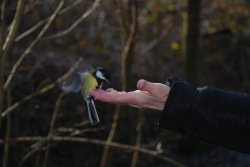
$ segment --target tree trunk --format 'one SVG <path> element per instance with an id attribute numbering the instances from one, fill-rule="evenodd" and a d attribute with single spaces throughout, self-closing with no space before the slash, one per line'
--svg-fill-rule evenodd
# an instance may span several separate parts
<path id="1" fill-rule="evenodd" d="M 187 15 L 184 16 L 184 25 L 183 50 L 183 55 L 185 64 L 184 65 L 184 74 L 186 79 L 194 86 L 196 86 L 197 82 L 197 59 L 199 52 L 199 42 L 200 30 L 199 32 L 200 26 L 200 16 L 201 0 L 188 0 Z M 186 154 L 192 153 L 198 146 L 199 140 L 187 135 L 183 135 L 183 136 L 179 142 L 179 146 L 178 150 L 183 153 Z"/>
<path id="2" fill-rule="evenodd" d="M 189 0 L 188 2 L 187 15 L 187 20 L 184 20 L 186 26 L 184 28 L 184 44 L 183 53 L 185 61 L 185 76 L 188 81 L 192 83 L 190 84 L 196 85 L 197 79 L 197 60 L 199 48 L 198 45 L 199 45 L 199 41 L 200 31 L 199 32 L 200 26 L 200 10 L 201 0 Z"/>

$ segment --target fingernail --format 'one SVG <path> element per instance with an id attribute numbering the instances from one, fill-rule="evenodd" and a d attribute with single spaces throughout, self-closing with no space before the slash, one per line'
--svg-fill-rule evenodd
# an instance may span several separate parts
<path id="1" fill-rule="evenodd" d="M 112 92 L 116 91 L 116 90 L 112 88 L 109 88 L 105 90 L 108 92 Z"/>

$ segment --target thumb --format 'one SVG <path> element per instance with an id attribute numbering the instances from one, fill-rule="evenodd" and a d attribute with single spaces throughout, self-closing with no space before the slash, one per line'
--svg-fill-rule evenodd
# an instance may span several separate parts
<path id="1" fill-rule="evenodd" d="M 149 92 L 150 94 L 158 96 L 169 92 L 169 87 L 167 85 L 159 83 L 154 83 L 147 81 L 143 79 L 140 79 L 137 83 L 137 89 L 140 90 Z"/>
<path id="2" fill-rule="evenodd" d="M 154 83 L 147 81 L 143 79 L 140 79 L 137 83 L 137 89 L 139 90 L 146 91 L 150 93 L 154 92 L 153 89 L 154 91 L 155 87 Z"/>

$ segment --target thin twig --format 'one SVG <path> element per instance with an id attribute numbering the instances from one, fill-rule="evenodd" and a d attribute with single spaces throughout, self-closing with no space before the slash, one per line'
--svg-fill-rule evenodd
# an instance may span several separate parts
<path id="1" fill-rule="evenodd" d="M 132 58 L 132 53 L 131 53 L 133 50 L 136 36 L 137 30 L 137 0 L 132 0 L 131 13 L 132 21 L 130 26 L 130 30 L 128 38 L 121 56 L 121 74 L 122 86 L 122 90 L 126 91 L 128 83 L 127 78 L 128 80 L 128 75 L 131 70 L 129 67 L 131 66 L 131 62 L 130 61 Z"/>
<path id="2" fill-rule="evenodd" d="M 160 36 L 150 42 L 145 48 L 144 46 L 142 50 L 141 48 L 140 54 L 143 55 L 150 51 L 151 50 L 161 42 L 169 32 L 173 26 L 173 17 L 171 17 L 170 19 L 169 17 L 166 27 L 165 26 L 164 30 L 160 35 Z"/>
<path id="3" fill-rule="evenodd" d="M 141 143 L 142 130 L 143 118 L 143 109 L 138 109 L 138 112 L 136 126 L 136 141 L 135 145 L 136 147 L 140 147 Z M 138 151 L 134 151 L 133 154 L 131 164 L 130 166 L 132 167 L 136 167 L 137 161 L 138 161 L 139 153 Z M 139 55 L 135 58 L 134 62 L 136 67 L 140 67 L 140 60 L 139 60 L 141 56 Z M 141 78 L 141 74 L 142 74 L 141 68 L 137 68 L 136 71 L 138 77 L 136 78 Z"/>
<path id="4" fill-rule="evenodd" d="M 60 93 L 60 95 L 59 95 L 55 105 L 54 111 L 51 119 L 49 132 L 47 138 L 49 139 L 47 143 L 47 147 L 48 147 L 45 152 L 45 156 L 44 158 L 43 165 L 41 166 L 46 167 L 47 165 L 47 163 L 50 151 L 50 138 L 53 136 L 55 123 L 56 121 L 57 115 L 59 111 L 62 99 L 65 94 L 66 93 Z"/>
<path id="5" fill-rule="evenodd" d="M 119 105 L 117 105 L 115 111 L 114 116 L 113 114 L 113 119 L 110 131 L 107 140 L 106 138 L 106 143 L 110 143 L 112 142 L 116 132 L 119 120 L 119 118 L 121 110 L 121 106 Z M 100 167 L 106 167 L 108 159 L 109 151 L 109 145 L 107 145 L 109 144 L 105 145 L 102 156 Z"/>
<path id="6" fill-rule="evenodd" d="M 88 128 L 81 130 L 74 131 L 69 134 L 69 136 L 76 136 L 84 133 L 91 132 L 95 132 L 106 129 L 103 127 L 99 127 L 101 128 Z"/>
<path id="7" fill-rule="evenodd" d="M 1 24 L 0 29 L 0 115 L 3 112 L 4 108 L 4 75 L 5 77 L 4 72 L 5 65 L 3 59 L 3 45 L 5 38 L 6 24 L 5 26 L 6 17 L 5 19 L 6 13 L 6 4 L 7 0 L 3 0 L 1 4 L 0 20 Z M 2 126 L 2 118 L 0 118 L 0 129 Z"/>
<path id="8" fill-rule="evenodd" d="M 144 55 L 151 50 L 161 42 L 168 33 L 172 27 L 172 24 L 168 24 L 168 27 L 164 29 L 164 30 L 159 37 L 155 39 L 151 42 L 145 47 L 143 47 L 145 48 L 141 50 L 140 54 L 143 55 Z"/>
<path id="9" fill-rule="evenodd" d="M 42 20 L 41 20 L 33 26 L 21 34 L 17 37 L 16 36 L 15 42 L 17 42 L 26 37 L 30 34 L 36 30 L 48 21 L 50 17 L 48 17 L 46 18 Z M 78 0 L 74 2 L 70 5 L 62 9 L 58 14 L 58 16 L 60 16 L 64 14 L 72 9 L 73 9 L 73 7 L 77 6 L 79 3 L 83 1 L 84 0 Z"/>
<path id="10" fill-rule="evenodd" d="M 143 122 L 142 118 L 142 114 L 143 110 L 141 109 L 139 109 L 138 116 L 138 118 L 136 128 L 137 135 L 136 138 L 136 142 L 135 147 L 140 147 L 141 141 L 141 136 L 142 122 Z M 132 159 L 131 164 L 130 166 L 132 167 L 136 167 L 137 162 L 139 154 L 139 153 L 136 149 L 133 153 L 133 155 Z"/>
<path id="11" fill-rule="evenodd" d="M 52 139 L 51 138 L 52 135 L 56 135 L 58 136 L 62 134 L 62 132 L 72 132 L 67 136 L 75 136 L 85 132 L 91 132 L 96 131 L 101 129 L 101 128 L 88 128 L 81 130 L 82 131 L 76 129 L 68 128 L 67 129 L 63 128 L 62 131 L 59 131 L 59 130 L 54 133 L 47 136 L 48 139 Z M 22 160 L 24 161 L 28 159 L 31 156 L 38 151 L 42 149 L 41 148 L 46 144 L 46 141 L 41 140 L 43 141 L 38 141 L 34 144 L 31 146 L 31 150 L 27 153 L 25 155 Z M 49 155 L 49 151 L 46 150 L 44 162 L 44 166 L 47 162 L 47 160 Z M 47 145 L 47 149 L 50 149 L 50 145 L 48 143 Z M 48 141 L 50 144 L 50 140 Z M 103 129 L 105 128 L 102 128 L 102 130 Z"/>
<path id="12" fill-rule="evenodd" d="M 6 55 L 8 52 L 11 46 L 12 45 L 16 35 L 16 33 L 20 24 L 21 19 L 24 9 L 24 0 L 19 0 L 17 6 L 15 16 L 11 24 L 11 26 L 8 34 L 6 38 L 5 42 L 3 46 L 4 55 Z"/>
<path id="13" fill-rule="evenodd" d="M 95 132 L 106 129 L 103 127 L 99 127 L 97 128 L 86 128 L 81 130 L 73 128 L 58 128 L 55 133 L 56 134 L 58 135 L 59 134 L 61 135 L 62 133 L 66 135 L 67 133 L 69 137 L 70 136 L 76 136 L 84 133 L 91 132 Z"/>
<path id="14" fill-rule="evenodd" d="M 49 132 L 48 136 L 52 135 L 54 130 L 55 123 L 56 121 L 57 115 L 59 111 L 62 99 L 65 94 L 66 93 L 61 92 L 63 93 L 60 93 L 56 102 L 53 114 L 51 119 Z"/>
<path id="15" fill-rule="evenodd" d="M 58 111 L 59 111 L 60 105 L 62 99 L 65 94 L 66 93 L 60 93 L 57 99 L 54 110 L 51 120 L 50 125 L 50 127 L 47 138 L 48 138 L 48 141 L 39 141 L 34 144 L 31 146 L 31 150 L 27 153 L 25 155 L 23 158 L 23 161 L 27 160 L 30 157 L 35 153 L 41 149 L 45 144 L 47 145 L 47 149 L 46 149 L 43 163 L 43 167 L 45 167 L 47 165 L 47 161 L 49 156 L 50 148 L 50 140 L 49 140 L 52 136 L 54 131 L 54 127 Z"/>
<path id="16" fill-rule="evenodd" d="M 141 153 L 153 156 L 171 164 L 178 167 L 186 167 L 185 165 L 169 157 L 159 154 L 159 152 L 154 150 L 151 150 L 147 149 L 120 143 L 115 142 L 107 143 L 106 141 L 95 139 L 86 138 L 82 137 L 77 137 L 57 136 L 53 136 L 53 137 L 49 139 L 50 141 L 59 142 L 67 142 L 84 143 L 88 143 L 105 146 L 105 145 L 109 145 L 111 147 L 120 149 L 124 151 L 135 151 L 135 150 Z M 9 139 L 9 142 L 25 142 L 44 141 L 48 141 L 48 139 L 47 137 L 32 136 L 33 137 L 20 137 Z M 0 140 L 0 144 L 5 142 L 4 141 L 4 140 Z"/>
<path id="17" fill-rule="evenodd" d="M 2 166 L 4 167 L 8 167 L 9 151 L 9 144 L 8 140 L 10 139 L 11 131 L 11 115 L 8 115 L 6 119 L 6 129 L 5 138 L 4 149 L 3 162 Z M 11 104 L 11 91 L 9 87 L 6 92 L 8 93 L 6 93 L 7 95 L 7 106 L 10 106 Z"/>
<path id="18" fill-rule="evenodd" d="M 40 21 L 32 27 L 24 32 L 24 33 L 21 34 L 15 38 L 15 42 L 19 42 L 19 41 L 27 36 L 36 30 L 40 27 L 49 20 L 47 19 L 49 18 L 42 20 Z"/>
<path id="19" fill-rule="evenodd" d="M 5 136 L 4 151 L 2 165 L 4 167 L 8 167 L 9 151 L 9 141 L 8 141 L 10 137 L 11 125 L 11 118 L 9 114 L 6 119 L 6 132 Z"/>
<path id="20" fill-rule="evenodd" d="M 93 4 L 91 8 L 90 8 L 84 13 L 76 20 L 75 21 L 70 27 L 64 30 L 53 35 L 52 35 L 42 38 L 42 40 L 46 40 L 50 39 L 57 38 L 64 36 L 68 34 L 72 31 L 83 21 L 94 11 L 100 6 L 100 1 L 102 0 L 95 0 L 95 2 Z"/>
<path id="21" fill-rule="evenodd" d="M 62 7 L 64 3 L 64 0 L 61 0 L 58 6 L 46 24 L 37 36 L 28 47 L 23 53 L 14 65 L 7 79 L 7 80 L 4 85 L 4 89 L 6 89 L 10 84 L 10 83 L 18 68 L 22 62 L 27 56 L 35 45 L 36 45 L 47 30 L 51 24 L 54 20 L 58 13 Z"/>
<path id="22" fill-rule="evenodd" d="M 124 12 L 123 5 L 122 7 L 123 2 L 118 0 L 117 2 L 116 0 L 116 4 L 118 7 L 116 8 L 118 8 L 117 12 L 118 18 L 117 18 L 120 25 L 121 26 L 119 26 L 122 32 L 121 37 L 121 41 L 126 41 L 124 40 L 128 37 L 130 29 L 128 21 L 127 14 L 128 13 Z"/>
<path id="23" fill-rule="evenodd" d="M 40 5 L 48 3 L 50 1 L 42 1 L 36 0 L 38 1 L 35 0 L 35 1 L 28 3 L 25 7 L 24 13 L 28 13 L 31 9 L 33 9 L 38 5 Z"/>
<path id="24" fill-rule="evenodd" d="M 6 60 L 8 57 L 9 51 L 11 47 L 11 46 L 14 42 L 14 39 L 16 35 L 16 33 L 20 24 L 20 22 L 24 8 L 24 0 L 19 0 L 17 4 L 15 15 L 13 21 L 12 21 L 10 29 L 4 43 L 0 45 L 2 51 L 1 52 L 1 73 L 0 78 L 1 76 L 0 93 L 1 91 L 0 96 L 3 96 L 2 92 L 4 91 L 3 83 L 4 77 L 5 79 L 6 63 L 7 65 Z M 9 148 L 9 144 L 7 143 L 6 142 L 4 149 L 3 163 L 3 167 L 7 167 L 8 165 L 7 161 L 8 161 Z M 9 115 L 6 120 L 6 126 L 7 124 L 6 132 L 6 136 L 4 137 L 8 138 L 10 134 L 11 124 L 11 119 Z M 11 95 L 9 94 L 10 90 L 8 88 L 7 91 L 7 96 L 10 97 Z M 6 100 L 8 101 L 7 107 L 10 106 L 10 98 Z M 2 114 L 2 109 L 0 109 L 0 114 Z M 1 99 L 4 97 L 1 97 L 0 101 L 2 101 Z M 4 35 L 2 34 L 0 34 L 0 35 Z M 0 105 L 1 107 L 1 103 Z"/>
<path id="25" fill-rule="evenodd" d="M 18 107 L 22 104 L 31 99 L 37 96 L 47 92 L 55 87 L 55 86 L 63 81 L 73 73 L 74 71 L 79 65 L 82 61 L 82 58 L 79 58 L 72 68 L 66 73 L 59 78 L 54 82 L 43 88 L 37 91 L 32 93 L 29 95 L 25 97 L 21 100 L 15 103 L 9 107 L 3 112 L 1 116 L 4 117 L 12 111 Z"/>
<path id="26" fill-rule="evenodd" d="M 36 143 L 31 146 L 31 149 L 33 150 L 31 150 L 27 153 L 26 153 L 22 159 L 23 163 L 25 161 L 35 153 L 41 149 L 46 141 L 47 140 L 40 140 L 42 141 L 37 141 Z"/>
<path id="27" fill-rule="evenodd" d="M 62 9 L 59 13 L 59 15 L 61 15 L 69 11 L 74 7 L 81 3 L 83 0 L 77 0 L 75 1 L 70 5 Z"/>
<path id="28" fill-rule="evenodd" d="M 11 28 L 8 35 L 7 36 L 6 41 L 5 39 L 6 48 L 4 48 L 4 44 L 1 43 L 0 47 L 3 49 L 3 55 L 2 60 L 3 60 L 2 64 L 3 68 L 2 75 L 3 73 L 2 78 L 4 78 L 5 74 L 5 68 L 8 69 L 9 65 L 9 61 L 8 57 L 9 49 L 12 43 L 18 26 L 21 18 L 22 17 L 17 15 L 21 15 L 23 9 L 24 3 L 22 0 L 19 0 L 17 6 L 16 13 L 11 25 Z M 10 152 L 10 145 L 8 141 L 10 137 L 11 133 L 11 115 L 8 115 L 6 119 L 6 129 L 5 136 L 4 151 L 2 165 L 4 167 L 8 167 L 9 156 Z M 12 99 L 11 94 L 11 88 L 8 88 L 6 91 L 6 107 L 9 107 L 11 104 Z M 3 91 L 3 85 L 1 85 Z"/>

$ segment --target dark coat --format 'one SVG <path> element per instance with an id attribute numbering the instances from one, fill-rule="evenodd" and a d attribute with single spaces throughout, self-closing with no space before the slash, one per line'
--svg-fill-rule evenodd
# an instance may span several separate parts
<path id="1" fill-rule="evenodd" d="M 169 85 L 171 89 L 159 122 L 159 127 L 184 133 L 192 136 L 197 137 L 210 143 L 245 153 L 250 154 L 250 95 L 248 94 L 226 91 L 219 89 L 208 87 L 194 88 L 187 82 L 177 77 L 173 77 L 167 81 L 169 81 Z"/>

